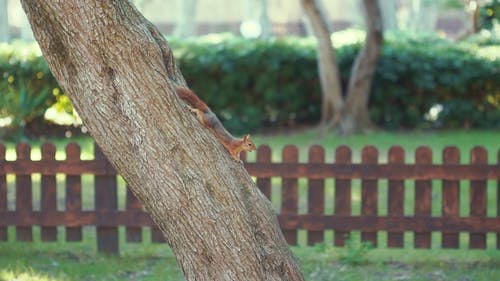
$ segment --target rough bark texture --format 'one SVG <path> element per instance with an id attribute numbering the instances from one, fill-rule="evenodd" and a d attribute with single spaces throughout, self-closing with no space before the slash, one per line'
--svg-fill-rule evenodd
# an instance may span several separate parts
<path id="1" fill-rule="evenodd" d="M 321 0 L 301 0 L 301 4 L 311 28 L 317 40 L 317 57 L 320 80 L 322 92 L 322 108 L 320 126 L 323 135 L 325 129 L 333 126 L 334 120 L 338 118 L 344 103 L 342 96 L 342 92 L 339 72 L 336 64 L 335 55 L 330 36 L 331 32 L 328 24 L 328 20 L 322 8 Z"/>
<path id="2" fill-rule="evenodd" d="M 124 178 L 161 230 L 172 249 L 187 280 L 299 280 L 303 279 L 282 235 L 270 204 L 260 192 L 242 166 L 232 160 L 222 146 L 185 108 L 175 93 L 175 86 L 186 84 L 176 65 L 169 47 L 155 27 L 142 17 L 129 1 L 107 0 L 78 1 L 74 0 L 50 1 L 22 0 L 22 5 L 28 16 L 36 38 L 54 75 L 71 100 L 86 126 L 105 154 Z"/>
<path id="3" fill-rule="evenodd" d="M 376 67 L 380 54 L 383 38 L 383 27 L 380 9 L 377 1 L 369 0 L 363 0 L 363 5 L 365 12 L 367 31 L 365 42 L 363 48 L 358 55 L 351 70 L 351 75 L 348 86 L 346 102 L 341 115 L 340 128 L 342 133 L 348 134 L 373 130 L 374 126 L 370 119 L 368 111 L 368 103 L 372 82 Z"/>

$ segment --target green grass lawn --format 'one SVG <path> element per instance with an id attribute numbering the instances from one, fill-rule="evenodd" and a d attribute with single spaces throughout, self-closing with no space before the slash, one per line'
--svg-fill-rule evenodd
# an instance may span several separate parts
<path id="1" fill-rule="evenodd" d="M 86 243 L 67 244 L 58 242 L 54 243 L 30 243 L 13 242 L 9 243 L 0 243 L 0 281 L 22 281 L 29 280 L 40 281 L 109 280 L 184 280 L 173 255 L 165 244 L 156 244 L 126 245 L 119 256 L 109 256 L 95 253 Z M 306 247 L 291 247 L 300 264 L 306 280 L 322 281 L 339 280 L 353 281 L 407 280 L 412 281 L 423 280 L 463 280 L 486 281 L 498 280 L 500 273 L 500 256 L 498 251 L 428 250 L 370 250 L 361 264 L 341 263 L 340 258 L 350 250 L 336 248 Z"/>
<path id="2" fill-rule="evenodd" d="M 440 233 L 433 233 L 432 250 L 416 250 L 412 248 L 413 233 L 405 233 L 405 249 L 386 249 L 385 241 L 386 233 L 380 231 L 379 238 L 381 248 L 365 250 L 357 241 L 347 248 L 335 248 L 330 245 L 334 234 L 330 231 L 325 234 L 329 242 L 311 247 L 305 246 L 306 231 L 299 231 L 299 246 L 293 247 L 307 280 L 498 280 L 500 275 L 500 251 L 494 249 L 496 245 L 496 234 L 487 234 L 488 250 L 468 250 L 468 233 L 460 233 L 460 248 L 456 250 L 440 250 Z M 136 244 L 124 244 L 124 229 L 120 228 L 121 239 L 120 256 L 109 256 L 95 253 L 95 235 L 91 228 L 86 228 L 83 242 L 71 243 L 58 242 L 42 243 L 39 237 L 39 227 L 34 227 L 34 243 L 14 242 L 14 228 L 9 228 L 9 242 L 0 242 L 0 281 L 11 280 L 184 280 L 171 252 L 165 244 L 154 244 L 147 242 Z M 461 163 L 468 163 L 470 149 L 480 144 L 488 150 L 488 163 L 497 163 L 497 154 L 500 147 L 500 131 L 431 131 L 396 133 L 382 132 L 347 137 L 329 136 L 319 140 L 314 129 L 303 132 L 277 135 L 258 135 L 252 136 L 257 144 L 267 144 L 273 149 L 273 161 L 280 161 L 282 146 L 291 143 L 299 147 L 301 161 L 306 161 L 308 147 L 313 144 L 321 144 L 326 148 L 327 161 L 333 162 L 335 147 L 346 144 L 352 147 L 354 162 L 359 162 L 362 148 L 366 145 L 375 145 L 379 150 L 379 162 L 387 162 L 387 150 L 393 145 L 399 145 L 406 149 L 406 161 L 413 162 L 414 149 L 422 145 L 430 146 L 434 153 L 434 162 L 440 162 L 443 147 L 451 145 L 457 146 L 462 152 Z M 88 138 L 50 140 L 59 148 L 55 158 L 64 159 L 64 146 L 70 141 L 76 141 L 82 146 L 83 159 L 92 159 L 92 140 Z M 497 216 L 497 181 L 488 181 L 488 197 L 487 216 Z M 379 214 L 387 215 L 387 180 L 379 180 Z M 460 193 L 461 197 L 460 215 L 468 215 L 470 208 L 468 204 L 469 190 L 467 181 L 461 181 Z M 433 181 L 433 215 L 441 215 L 441 198 L 440 181 Z M 307 181 L 299 179 L 299 214 L 307 211 Z M 413 202 L 414 185 L 412 181 L 406 181 L 405 214 L 411 215 L 414 207 Z M 353 180 L 352 209 L 353 214 L 360 214 L 360 180 Z M 333 180 L 326 180 L 326 214 L 333 213 L 333 201 L 334 195 Z M 272 202 L 278 211 L 280 206 L 281 180 L 275 177 L 272 181 Z M 93 209 L 93 194 L 91 190 L 83 194 L 83 209 Z M 58 176 L 58 195 L 61 207 L 64 206 L 64 176 Z M 34 175 L 34 206 L 36 211 L 39 194 L 40 175 Z M 118 192 L 121 196 L 118 202 L 119 209 L 124 208 L 125 184 L 120 180 Z M 43 141 L 33 141 L 32 159 L 40 159 L 39 146 Z M 8 176 L 9 201 L 14 199 L 13 176 Z M 7 159 L 15 159 L 14 143 L 7 143 Z M 94 182 L 92 176 L 83 176 L 82 181 L 83 189 Z M 251 162 L 255 158 L 255 152 L 248 157 Z M 144 233 L 147 238 L 149 233 L 146 228 Z M 360 236 L 355 232 L 353 237 Z"/>

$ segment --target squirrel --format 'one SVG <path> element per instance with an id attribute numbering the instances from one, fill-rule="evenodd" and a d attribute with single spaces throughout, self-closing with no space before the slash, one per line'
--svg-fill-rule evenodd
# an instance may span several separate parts
<path id="1" fill-rule="evenodd" d="M 202 100 L 191 90 L 183 87 L 177 87 L 177 93 L 180 99 L 187 103 L 189 111 L 195 114 L 200 123 L 210 130 L 222 144 L 235 161 L 241 162 L 239 155 L 241 151 L 255 151 L 256 147 L 252 140 L 250 140 L 250 135 L 248 134 L 241 139 L 236 138 L 227 131 L 218 118 Z"/>

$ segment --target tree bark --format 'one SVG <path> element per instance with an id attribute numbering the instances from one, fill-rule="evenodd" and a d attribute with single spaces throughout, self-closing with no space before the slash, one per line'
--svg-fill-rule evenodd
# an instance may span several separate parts
<path id="1" fill-rule="evenodd" d="M 326 130 L 332 126 L 339 117 L 340 112 L 344 105 L 339 72 L 336 63 L 335 54 L 330 36 L 331 32 L 329 27 L 327 18 L 322 7 L 321 0 L 301 0 L 301 4 L 305 13 L 307 19 L 317 40 L 317 53 L 318 69 L 322 93 L 322 103 L 320 127 L 320 134 L 323 135 Z"/>
<path id="2" fill-rule="evenodd" d="M 341 114 L 340 129 L 343 134 L 349 134 L 369 131 L 375 128 L 369 117 L 368 106 L 369 97 L 373 78 L 379 57 L 383 41 L 383 27 L 380 9 L 377 1 L 369 0 L 363 0 L 363 5 L 366 15 L 366 20 L 367 32 L 364 46 L 358 55 L 351 70 L 351 75 L 348 86 L 346 102 Z"/>
<path id="3" fill-rule="evenodd" d="M 21 0 L 22 4 L 51 71 L 70 98 L 92 136 L 119 173 L 124 177 L 132 190 L 161 230 L 174 253 L 187 280 L 304 280 L 283 237 L 271 205 L 259 191 L 242 165 L 233 161 L 221 145 L 185 108 L 175 93 L 175 87 L 186 83 L 176 65 L 168 45 L 156 28 L 141 15 L 129 1 L 74 0 L 56 1 Z"/>

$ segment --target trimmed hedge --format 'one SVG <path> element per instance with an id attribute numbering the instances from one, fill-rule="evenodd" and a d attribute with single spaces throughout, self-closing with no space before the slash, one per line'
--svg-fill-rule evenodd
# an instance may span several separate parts
<path id="1" fill-rule="evenodd" d="M 271 125 L 281 126 L 298 123 L 313 123 L 318 121 L 320 114 L 320 92 L 314 42 L 307 39 L 290 38 L 272 41 L 252 41 L 239 38 L 232 38 L 216 42 L 193 41 L 189 42 L 172 41 L 181 69 L 192 88 L 204 98 L 232 130 L 254 130 Z M 500 60 L 484 58 L 476 52 L 477 45 L 466 45 L 458 46 L 448 41 L 430 36 L 413 37 L 405 34 L 395 34 L 386 40 L 375 75 L 370 102 L 370 115 L 377 124 L 386 129 L 441 127 L 454 128 L 461 127 L 500 128 Z M 360 44 L 350 44 L 335 49 L 344 88 L 347 84 L 353 62 L 360 48 Z M 428 114 L 431 108 L 443 109 L 432 116 Z"/>
<path id="2" fill-rule="evenodd" d="M 291 38 L 267 41 L 251 40 L 228 36 L 210 36 L 194 40 L 182 41 L 174 39 L 169 40 L 181 69 L 191 88 L 198 93 L 220 117 L 229 130 L 239 133 L 254 131 L 271 126 L 290 126 L 296 124 L 313 124 L 319 120 L 321 101 L 314 42 L 310 39 Z M 376 123 L 386 129 L 403 129 L 436 127 L 455 128 L 459 127 L 500 128 L 500 59 L 480 56 L 476 44 L 456 45 L 445 40 L 430 36 L 414 37 L 403 34 L 387 37 L 377 69 L 370 101 L 370 115 Z M 0 50 L 0 88 L 2 96 L 22 93 L 22 86 L 8 82 L 12 75 L 16 81 L 38 80 L 27 87 L 33 95 L 58 88 L 41 57 L 12 60 L 12 53 L 8 58 Z M 351 66 L 360 48 L 359 42 L 338 47 L 336 53 L 343 84 L 347 84 Z M 0 99 L 0 119 L 12 113 L 12 108 L 7 108 Z M 57 97 L 49 95 L 43 103 L 46 107 L 55 102 Z M 68 111 L 68 106 L 63 106 L 64 110 Z M 42 110 L 35 110 L 38 115 Z"/>

